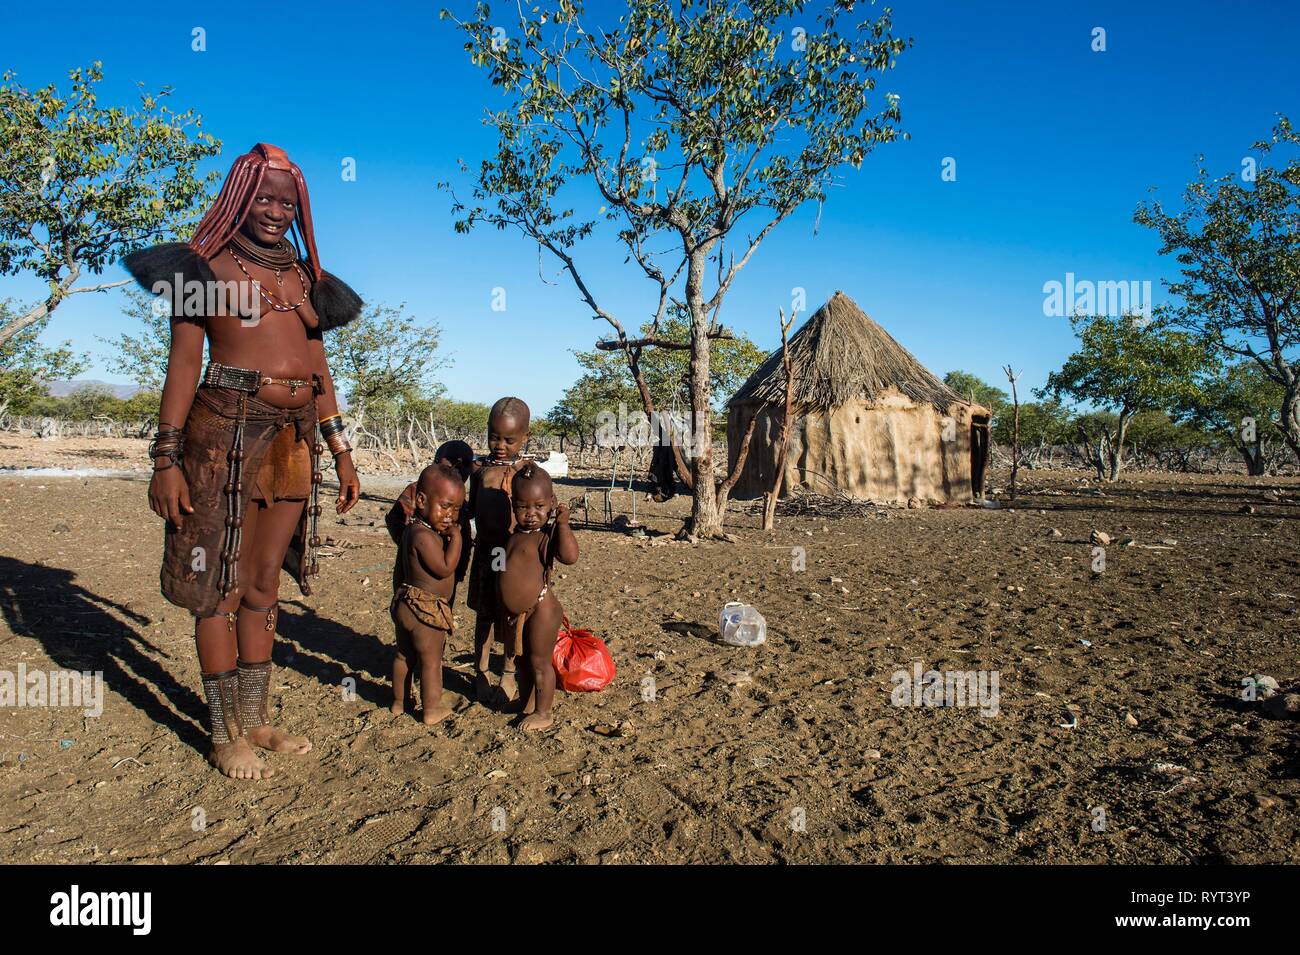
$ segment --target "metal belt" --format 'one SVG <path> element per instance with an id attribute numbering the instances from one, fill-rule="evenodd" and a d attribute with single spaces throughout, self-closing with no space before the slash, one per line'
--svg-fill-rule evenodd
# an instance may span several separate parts
<path id="1" fill-rule="evenodd" d="M 314 380 L 288 379 L 280 379 L 264 376 L 257 370 L 238 368 L 215 362 L 209 362 L 203 378 L 203 385 L 210 387 L 228 388 L 250 394 L 256 393 L 263 385 L 280 384 L 289 388 L 291 395 L 295 395 L 298 388 L 314 386 Z"/>

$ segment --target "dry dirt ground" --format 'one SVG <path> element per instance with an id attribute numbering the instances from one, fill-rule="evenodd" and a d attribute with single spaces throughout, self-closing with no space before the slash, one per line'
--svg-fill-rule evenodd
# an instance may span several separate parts
<path id="1" fill-rule="evenodd" d="M 346 520 L 326 519 L 330 541 L 316 597 L 304 599 L 286 578 L 273 700 L 278 722 L 315 740 L 307 758 L 269 757 L 279 775 L 261 783 L 227 781 L 207 767 L 200 690 L 188 615 L 159 597 L 157 572 L 162 532 L 139 480 L 0 477 L 0 669 L 103 671 L 107 689 L 102 717 L 55 707 L 0 709 L 0 858 L 15 862 L 1111 862 L 1300 862 L 1300 723 L 1270 718 L 1241 696 L 1241 678 L 1262 671 L 1288 687 L 1300 680 L 1295 611 L 1300 604 L 1300 481 L 1135 474 L 1101 493 L 1079 473 L 1028 473 L 1020 501 L 995 508 L 896 510 L 846 519 L 782 518 L 769 536 L 748 512 L 728 516 L 737 543 L 683 543 L 579 529 L 582 558 L 554 582 L 572 621 L 606 637 L 620 672 L 603 693 L 561 696 L 555 732 L 527 738 L 503 714 L 467 701 L 472 617 L 457 598 L 457 631 L 446 662 L 455 715 L 434 729 L 386 713 L 392 633 L 386 610 L 392 551 L 381 521 L 394 489 L 373 492 Z M 1001 692 L 995 716 L 971 707 L 894 707 L 893 673 L 922 669 L 996 672 Z M 766 645 L 740 650 L 717 642 L 718 610 L 733 598 L 757 605 L 770 626 Z M 685 501 L 637 507 L 652 533 L 676 530 Z M 1111 534 L 1104 571 L 1094 574 L 1091 531 Z"/>

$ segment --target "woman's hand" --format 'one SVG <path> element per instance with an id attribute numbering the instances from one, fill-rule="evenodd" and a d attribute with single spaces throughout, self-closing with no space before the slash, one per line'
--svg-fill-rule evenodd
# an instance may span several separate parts
<path id="1" fill-rule="evenodd" d="M 360 495 L 360 485 L 358 476 L 349 452 L 335 456 L 335 466 L 340 488 L 339 495 L 336 502 L 336 512 L 341 515 L 346 513 L 358 502 Z"/>
<path id="2" fill-rule="evenodd" d="M 407 486 L 399 497 L 397 502 L 404 513 L 406 522 L 410 521 L 415 509 L 415 495 L 417 491 L 417 484 L 413 482 Z"/>
<path id="3" fill-rule="evenodd" d="M 188 485 L 180 468 L 174 465 L 162 470 L 155 470 L 149 486 L 149 504 L 154 513 L 170 522 L 179 530 L 182 525 L 182 515 L 194 513 L 190 502 Z"/>

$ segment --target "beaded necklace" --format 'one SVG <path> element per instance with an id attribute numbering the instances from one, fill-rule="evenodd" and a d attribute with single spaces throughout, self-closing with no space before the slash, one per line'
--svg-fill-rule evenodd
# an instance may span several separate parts
<path id="1" fill-rule="evenodd" d="M 235 246 L 245 259 L 275 272 L 278 284 L 281 283 L 280 273 L 291 266 L 297 259 L 296 250 L 287 242 L 282 239 L 268 247 L 257 244 L 241 233 L 237 232 L 230 238 L 230 243 Z"/>
<path id="2" fill-rule="evenodd" d="M 290 264 L 297 273 L 301 282 L 302 296 L 296 304 L 282 303 L 266 291 L 258 280 L 254 279 L 245 267 L 242 260 L 232 247 L 228 244 L 227 251 L 248 280 L 254 283 L 258 290 L 261 297 L 274 311 L 283 312 L 292 311 L 300 307 L 306 302 L 308 295 L 308 281 L 306 276 L 296 259 Z M 277 284 L 281 284 L 280 272 L 276 271 Z"/>

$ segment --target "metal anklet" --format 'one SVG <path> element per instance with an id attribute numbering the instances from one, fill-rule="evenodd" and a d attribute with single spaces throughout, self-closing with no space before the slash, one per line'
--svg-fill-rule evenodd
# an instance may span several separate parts
<path id="1" fill-rule="evenodd" d="M 243 735 L 240 714 L 239 678 L 236 669 L 219 673 L 202 675 L 203 688 L 209 709 L 211 738 L 215 745 L 229 744 Z"/>

